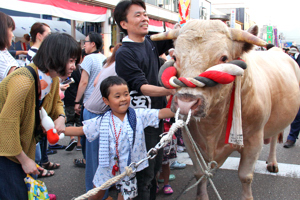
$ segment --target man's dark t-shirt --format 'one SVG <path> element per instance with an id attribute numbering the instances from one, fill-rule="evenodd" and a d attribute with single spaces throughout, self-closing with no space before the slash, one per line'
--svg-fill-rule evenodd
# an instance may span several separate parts
<path id="1" fill-rule="evenodd" d="M 173 40 L 168 40 L 155 42 L 151 41 L 150 36 L 146 36 L 144 42 L 140 43 L 136 42 L 123 41 L 122 45 L 118 50 L 116 54 L 116 73 L 121 77 L 128 83 L 131 97 L 132 97 L 131 102 L 132 105 L 142 108 L 151 108 L 160 109 L 166 106 L 166 102 L 165 97 L 151 97 L 145 96 L 140 98 L 141 93 L 140 88 L 142 85 L 147 84 L 156 86 L 160 86 L 158 80 L 158 72 L 160 67 L 159 56 L 169 49 L 173 47 Z"/>

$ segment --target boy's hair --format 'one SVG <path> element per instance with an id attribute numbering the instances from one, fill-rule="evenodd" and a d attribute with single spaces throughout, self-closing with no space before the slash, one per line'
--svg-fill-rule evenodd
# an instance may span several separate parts
<path id="1" fill-rule="evenodd" d="M 4 50 L 6 48 L 8 49 L 10 46 L 10 42 L 8 36 L 8 28 L 12 28 L 12 30 L 15 30 L 15 23 L 13 19 L 8 15 L 2 12 L 0 12 L 0 50 Z"/>
<path id="2" fill-rule="evenodd" d="M 126 85 L 128 87 L 127 83 L 123 78 L 116 76 L 110 76 L 108 77 L 102 81 L 101 85 L 100 86 L 100 91 L 102 95 L 103 98 L 104 96 L 107 100 L 110 93 L 110 87 L 114 86 L 115 85 Z"/>
<path id="3" fill-rule="evenodd" d="M 103 44 L 102 37 L 99 33 L 93 32 L 91 32 L 88 34 L 90 42 L 94 42 L 96 46 L 97 51 L 100 52 L 102 49 Z"/>
<path id="4" fill-rule="evenodd" d="M 127 30 L 123 29 L 120 24 L 121 21 L 126 21 L 127 23 L 127 17 L 128 11 L 131 5 L 136 5 L 141 6 L 145 11 L 146 9 L 145 2 L 141 0 L 122 0 L 124 1 L 120 1 L 115 8 L 114 13 L 114 18 L 116 22 L 123 33 L 124 32 L 127 36 L 128 34 Z"/>
<path id="5" fill-rule="evenodd" d="M 43 34 L 45 31 L 45 26 L 50 28 L 50 26 L 45 23 L 35 22 L 37 23 L 34 23 L 31 27 L 30 34 L 32 42 L 35 43 L 36 41 L 36 37 L 38 33 Z"/>
<path id="6" fill-rule="evenodd" d="M 75 39 L 71 36 L 67 34 L 63 33 L 53 33 L 46 37 L 46 38 L 42 43 L 39 49 L 33 59 L 33 63 L 43 72 L 46 73 L 52 70 L 56 71 L 60 76 L 65 76 L 66 72 L 65 70 L 70 58 L 76 59 L 76 66 L 80 62 L 81 50 L 80 46 Z"/>

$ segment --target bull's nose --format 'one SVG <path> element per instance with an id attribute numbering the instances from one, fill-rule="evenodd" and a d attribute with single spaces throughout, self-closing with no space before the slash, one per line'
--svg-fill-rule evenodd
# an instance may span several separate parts
<path id="1" fill-rule="evenodd" d="M 177 104 L 178 102 L 178 106 L 180 109 L 180 114 L 187 115 L 188 115 L 189 110 L 193 110 L 197 108 L 198 104 L 198 100 L 195 100 L 185 101 L 178 98 Z"/>

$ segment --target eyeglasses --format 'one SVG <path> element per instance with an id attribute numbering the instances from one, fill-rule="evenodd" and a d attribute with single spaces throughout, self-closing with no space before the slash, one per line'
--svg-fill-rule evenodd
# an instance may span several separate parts
<path id="1" fill-rule="evenodd" d="M 90 41 L 84 41 L 84 45 L 86 42 L 92 42 Z"/>

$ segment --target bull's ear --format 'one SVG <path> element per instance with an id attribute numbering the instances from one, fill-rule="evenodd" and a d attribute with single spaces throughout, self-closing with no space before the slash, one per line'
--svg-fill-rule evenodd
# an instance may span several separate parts
<path id="1" fill-rule="evenodd" d="M 256 25 L 254 25 L 250 27 L 247 31 L 252 34 L 256 36 L 258 35 L 258 26 Z"/>

